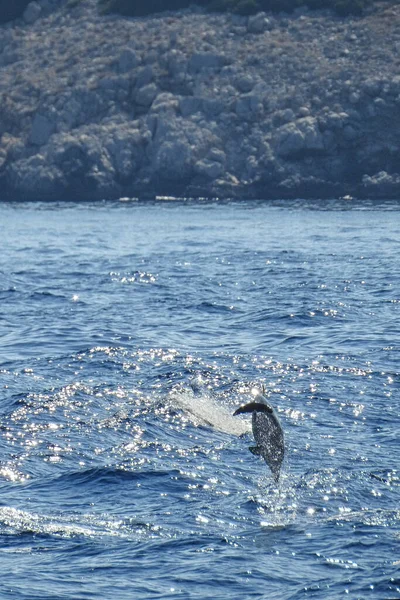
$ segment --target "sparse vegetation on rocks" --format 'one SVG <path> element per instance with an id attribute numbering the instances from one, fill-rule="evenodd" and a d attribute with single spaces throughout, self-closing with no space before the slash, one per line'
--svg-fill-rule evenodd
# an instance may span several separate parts
<path id="1" fill-rule="evenodd" d="M 114 12 L 130 16 L 143 16 L 158 12 L 188 8 L 193 3 L 210 11 L 229 12 L 242 15 L 250 15 L 262 11 L 281 12 L 285 11 L 290 13 L 302 6 L 306 6 L 311 9 L 331 9 L 342 16 L 354 14 L 361 15 L 364 9 L 371 5 L 374 0 L 194 0 L 167 0 L 112 0 L 99 0 L 100 9 L 102 13 Z"/>
<path id="2" fill-rule="evenodd" d="M 91 198 L 163 195 L 277 197 L 354 195 L 377 197 L 400 196 L 400 5 L 378 1 L 362 16 L 341 18 L 327 11 L 296 10 L 293 14 L 262 12 L 246 16 L 194 8 L 133 19 L 114 14 L 99 15 L 97 0 L 80 1 L 35 0 L 26 6 L 22 18 L 0 28 L 0 182 L 4 198 Z"/>

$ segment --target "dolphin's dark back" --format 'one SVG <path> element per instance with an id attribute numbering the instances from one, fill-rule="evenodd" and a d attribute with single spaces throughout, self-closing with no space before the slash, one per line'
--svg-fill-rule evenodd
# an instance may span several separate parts
<path id="1" fill-rule="evenodd" d="M 252 413 L 252 427 L 253 433 L 257 446 L 250 449 L 253 454 L 261 456 L 270 467 L 276 481 L 279 481 L 280 470 L 284 457 L 284 434 L 278 418 L 272 406 L 266 400 L 261 394 L 256 396 L 254 401 L 240 407 L 234 412 L 234 415 L 248 413 Z"/>
<path id="2" fill-rule="evenodd" d="M 259 453 L 264 459 L 269 466 L 276 480 L 279 480 L 280 469 L 284 458 L 284 438 L 283 431 L 275 412 L 258 412 L 254 411 L 252 415 L 252 429 L 255 440 L 259 449 Z"/>

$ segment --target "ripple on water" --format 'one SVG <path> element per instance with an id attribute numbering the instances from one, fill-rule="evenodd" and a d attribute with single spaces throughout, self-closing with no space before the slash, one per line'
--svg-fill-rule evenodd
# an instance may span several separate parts
<path id="1" fill-rule="evenodd" d="M 0 223 L 4 244 L 0 259 L 2 315 L 0 442 L 0 527 L 4 597 L 51 598 L 165 597 L 212 598 L 222 597 L 333 598 L 386 598 L 400 596 L 398 573 L 399 510 L 398 439 L 399 348 L 394 337 L 397 330 L 399 275 L 395 260 L 395 213 L 376 209 L 350 211 L 326 204 L 324 212 L 295 203 L 288 209 L 256 203 L 201 205 L 125 203 L 119 207 L 62 205 L 55 210 L 47 205 L 3 208 Z M 262 387 L 278 412 L 285 432 L 287 451 L 279 487 L 263 462 L 247 450 L 253 442 L 249 419 L 232 417 L 233 411 L 249 397 L 253 387 Z"/>

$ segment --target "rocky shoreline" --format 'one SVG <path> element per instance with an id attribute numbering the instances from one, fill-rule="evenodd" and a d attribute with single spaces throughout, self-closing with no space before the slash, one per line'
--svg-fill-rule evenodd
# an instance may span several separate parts
<path id="1" fill-rule="evenodd" d="M 400 198 L 400 6 L 383 1 L 362 17 L 339 18 L 329 13 L 300 10 L 291 15 L 260 14 L 249 17 L 204 13 L 197 9 L 137 19 L 99 15 L 96 0 L 40 0 L 29 3 L 23 18 L 0 27 L 0 90 L 2 110 L 0 114 L 0 180 L 3 199 L 86 199 L 155 196 L 273 198 L 325 198 L 351 195 L 361 198 Z"/>

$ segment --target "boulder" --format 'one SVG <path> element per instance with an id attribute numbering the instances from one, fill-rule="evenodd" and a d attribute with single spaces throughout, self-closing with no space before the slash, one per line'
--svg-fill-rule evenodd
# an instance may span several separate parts
<path id="1" fill-rule="evenodd" d="M 369 197 L 393 197 L 398 198 L 398 192 L 400 184 L 400 175 L 397 173 L 390 174 L 385 171 L 381 171 L 372 176 L 366 174 L 362 178 L 362 187 Z"/>
<path id="2" fill-rule="evenodd" d="M 247 27 L 247 32 L 255 34 L 260 34 L 267 30 L 271 28 L 271 21 L 267 17 L 266 12 L 260 12 L 259 14 L 253 15 L 249 17 Z"/>
<path id="3" fill-rule="evenodd" d="M 318 121 L 319 125 L 319 129 L 322 131 L 328 130 L 337 131 L 341 130 L 347 124 L 349 120 L 349 113 L 345 112 L 339 112 L 329 111 L 324 116 L 320 117 Z"/>
<path id="4" fill-rule="evenodd" d="M 137 67 L 139 61 L 136 53 L 133 49 L 129 48 L 125 48 L 122 52 L 119 57 L 118 64 L 118 68 L 119 72 L 123 74 L 128 72 Z"/>
<path id="5" fill-rule="evenodd" d="M 26 24 L 33 24 L 39 17 L 41 13 L 42 9 L 39 3 L 35 1 L 31 1 L 27 6 L 23 14 L 23 20 L 24 20 Z"/>
<path id="6" fill-rule="evenodd" d="M 151 65 L 148 65 L 140 70 L 139 71 L 136 81 L 136 88 L 139 89 L 149 84 L 153 81 L 154 75 L 153 69 Z"/>
<path id="7" fill-rule="evenodd" d="M 351 142 L 356 140 L 358 139 L 360 135 L 359 130 L 352 125 L 348 124 L 344 126 L 343 131 L 343 137 L 347 142 Z"/>
<path id="8" fill-rule="evenodd" d="M 247 120 L 258 119 L 263 113 L 264 108 L 263 103 L 263 95 L 258 94 L 253 91 L 252 93 L 246 94 L 241 95 L 236 101 L 235 110 L 236 114 L 240 117 Z"/>
<path id="9" fill-rule="evenodd" d="M 137 173 L 143 161 L 143 138 L 139 130 L 131 127 L 127 122 L 124 126 L 122 123 L 119 127 L 111 128 L 105 141 L 104 146 L 110 156 L 113 167 L 117 175 L 122 181 L 127 182 Z"/>
<path id="10" fill-rule="evenodd" d="M 184 75 L 185 75 L 187 66 L 187 62 L 185 54 L 175 49 L 171 49 L 166 55 L 165 58 L 165 62 L 169 75 L 174 79 L 181 80 Z"/>
<path id="11" fill-rule="evenodd" d="M 214 161 L 206 159 L 202 159 L 195 164 L 195 169 L 196 173 L 209 179 L 216 179 L 222 176 L 224 172 L 224 168 L 221 162 Z"/>
<path id="12" fill-rule="evenodd" d="M 210 69 L 219 70 L 228 63 L 227 57 L 223 54 L 219 54 L 210 52 L 204 52 L 202 53 L 194 53 L 191 57 L 189 63 L 189 70 L 194 73 L 197 73 L 204 69 Z"/>
<path id="13" fill-rule="evenodd" d="M 247 93 L 251 91 L 253 89 L 254 83 L 253 77 L 249 75 L 245 74 L 238 76 L 235 82 L 236 88 L 242 93 Z"/>
<path id="14" fill-rule="evenodd" d="M 202 110 L 205 115 L 210 118 L 215 118 L 223 112 L 225 105 L 223 101 L 217 98 L 209 97 L 211 98 L 202 98 Z"/>
<path id="15" fill-rule="evenodd" d="M 68 134 L 55 134 L 46 149 L 48 163 L 57 167 L 63 173 L 65 186 L 72 190 L 78 190 L 84 194 L 92 189 L 95 193 L 99 191 L 103 194 L 111 193 L 116 191 L 115 172 L 110 155 L 105 145 L 108 132 L 106 128 L 99 126 L 89 126 L 83 131 L 74 135 Z"/>
<path id="16" fill-rule="evenodd" d="M 84 136 L 80 137 L 62 133 L 55 135 L 53 139 L 47 148 L 47 156 L 50 164 L 53 164 L 61 170 L 67 180 L 76 179 L 83 179 L 86 174 L 92 165 L 92 161 L 89 161 L 87 154 L 84 147 Z"/>
<path id="17" fill-rule="evenodd" d="M 33 120 L 29 140 L 31 144 L 39 146 L 46 144 L 50 136 L 54 133 L 55 129 L 55 123 L 42 114 L 36 114 Z"/>
<path id="18" fill-rule="evenodd" d="M 360 94 L 356 91 L 354 91 L 350 93 L 349 98 L 349 102 L 352 104 L 357 104 L 360 100 Z"/>
<path id="19" fill-rule="evenodd" d="M 51 7 L 51 0 L 38 0 L 38 3 L 41 7 L 42 11 L 46 11 L 50 9 Z"/>
<path id="20" fill-rule="evenodd" d="M 302 118 L 306 117 L 310 115 L 310 111 L 308 107 L 303 106 L 298 109 L 297 114 L 298 118 Z"/>
<path id="21" fill-rule="evenodd" d="M 194 165 L 200 160 L 206 158 L 210 149 L 221 146 L 221 140 L 216 137 L 210 129 L 211 124 L 205 120 L 198 123 L 184 118 L 169 114 L 160 114 L 157 119 L 157 124 L 151 146 L 151 167 L 152 177 L 158 180 L 174 181 L 187 180 L 195 174 Z"/>
<path id="22" fill-rule="evenodd" d="M 399 75 L 395 75 L 392 79 L 390 83 L 390 93 L 395 96 L 397 96 L 399 93 L 400 95 L 400 77 Z"/>
<path id="23" fill-rule="evenodd" d="M 185 141 L 177 139 L 163 142 L 158 147 L 156 151 L 153 163 L 153 168 L 157 176 L 163 180 L 176 181 L 187 180 L 192 176 L 193 170 L 193 159 L 190 145 Z"/>
<path id="24" fill-rule="evenodd" d="M 256 156 L 252 155 L 251 155 L 247 157 L 246 162 L 246 173 L 247 177 L 251 180 L 257 179 L 260 175 L 260 165 L 258 160 Z"/>
<path id="25" fill-rule="evenodd" d="M 275 127 L 280 127 L 280 126 L 293 121 L 295 120 L 295 114 L 293 110 L 288 108 L 289 109 L 279 110 L 273 113 L 273 123 Z"/>
<path id="26" fill-rule="evenodd" d="M 305 144 L 305 149 L 312 151 L 319 151 L 324 149 L 323 138 L 318 126 L 318 119 L 311 117 L 306 117 L 297 121 L 297 126 L 304 136 Z"/>
<path id="27" fill-rule="evenodd" d="M 188 116 L 202 111 L 203 104 L 202 103 L 202 98 L 195 96 L 185 96 L 180 98 L 179 104 L 179 108 L 181 113 L 184 118 Z"/>
<path id="28" fill-rule="evenodd" d="M 323 137 L 319 129 L 317 119 L 310 117 L 305 117 L 292 123 L 289 123 L 279 128 L 276 133 L 276 144 L 277 152 L 281 157 L 288 158 L 304 153 L 315 152 L 324 150 L 324 142 Z"/>
<path id="29" fill-rule="evenodd" d="M 221 150 L 217 148 L 212 148 L 208 154 L 208 158 L 212 161 L 220 163 L 224 165 L 226 161 L 226 157 L 225 153 Z"/>
<path id="30" fill-rule="evenodd" d="M 0 171 L 2 170 L 6 163 L 7 159 L 7 152 L 4 148 L 0 148 Z"/>
<path id="31" fill-rule="evenodd" d="M 37 154 L 28 158 L 17 161 L 10 164 L 6 171 L 6 178 L 8 182 L 17 193 L 29 198 L 42 197 L 43 195 L 54 194 L 59 190 L 62 182 L 62 173 L 57 167 L 49 163 L 45 156 L 41 154 Z"/>
<path id="32" fill-rule="evenodd" d="M 167 92 L 162 92 L 157 95 L 153 102 L 151 106 L 151 113 L 175 113 L 178 111 L 180 104 L 179 100 L 174 94 Z"/>
<path id="33" fill-rule="evenodd" d="M 145 108 L 150 107 L 153 101 L 156 97 L 158 93 L 158 89 L 155 83 L 150 83 L 137 90 L 135 97 L 135 100 L 137 104 Z"/>
<path id="34" fill-rule="evenodd" d="M 381 79 L 375 78 L 370 78 L 365 81 L 363 85 L 363 88 L 366 94 L 370 95 L 371 97 L 375 97 L 379 95 L 381 91 L 382 87 L 382 83 Z"/>
<path id="35" fill-rule="evenodd" d="M 7 156 L 7 160 L 12 161 L 16 161 L 22 158 L 26 158 L 26 146 L 21 138 L 16 137 L 6 132 L 1 136 L 1 143 L 2 149 L 6 150 Z"/>

